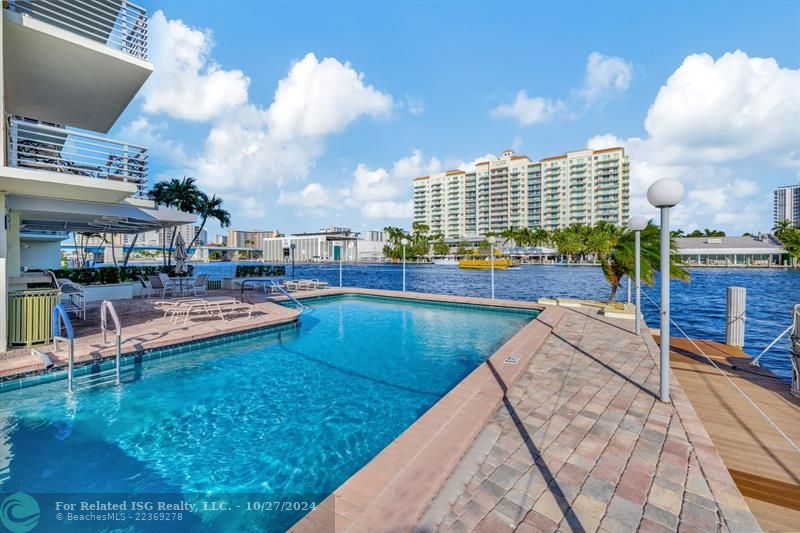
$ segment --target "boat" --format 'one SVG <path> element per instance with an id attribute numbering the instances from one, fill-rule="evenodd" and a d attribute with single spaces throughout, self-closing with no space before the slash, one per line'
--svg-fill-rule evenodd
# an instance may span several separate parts
<path id="1" fill-rule="evenodd" d="M 458 261 L 459 268 L 472 269 L 488 269 L 492 268 L 492 261 L 489 259 L 463 259 Z M 494 259 L 494 269 L 507 269 L 516 266 L 514 262 L 510 259 Z"/>
<path id="2" fill-rule="evenodd" d="M 458 266 L 459 262 L 456 258 L 452 257 L 443 257 L 432 260 L 433 264 L 441 266 Z"/>

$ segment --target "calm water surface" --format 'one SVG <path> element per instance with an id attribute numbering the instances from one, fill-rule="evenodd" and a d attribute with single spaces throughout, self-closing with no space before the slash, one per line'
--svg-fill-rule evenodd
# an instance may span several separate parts
<path id="1" fill-rule="evenodd" d="M 739 286 L 747 288 L 747 313 L 750 318 L 775 323 L 749 322 L 746 331 L 745 351 L 756 356 L 791 322 L 792 305 L 800 303 L 800 270 L 772 269 L 692 269 L 690 283 L 672 281 L 672 317 L 690 336 L 724 341 L 726 287 Z M 524 265 L 517 269 L 496 272 L 496 297 L 511 299 L 534 300 L 540 297 L 573 297 L 606 300 L 609 295 L 609 287 L 598 266 Z M 468 296 L 490 296 L 490 271 L 471 270 L 431 265 L 407 265 L 407 290 Z M 344 286 L 399 290 L 402 286 L 402 266 L 388 265 L 344 265 L 343 270 Z M 788 338 L 784 338 L 762 358 L 763 364 L 785 379 L 791 380 L 791 364 Z M 317 265 L 296 264 L 294 278 L 319 278 L 336 286 L 339 282 L 339 268 L 337 264 Z M 234 276 L 236 263 L 197 264 L 198 272 L 208 272 L 214 277 Z M 658 309 L 644 296 L 642 306 L 648 325 L 658 326 Z M 644 287 L 644 291 L 659 301 L 659 287 Z M 627 294 L 624 286 L 617 296 L 618 301 L 625 299 Z M 291 277 L 291 265 L 286 272 Z"/>

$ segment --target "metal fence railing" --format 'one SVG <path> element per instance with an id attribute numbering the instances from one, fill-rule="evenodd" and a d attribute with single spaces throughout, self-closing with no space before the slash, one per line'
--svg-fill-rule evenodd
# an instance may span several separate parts
<path id="1" fill-rule="evenodd" d="M 61 126 L 47 124 L 11 115 L 8 119 L 8 154 L 9 166 L 127 182 L 136 184 L 140 191 L 144 189 L 148 176 L 148 152 L 144 147 L 78 131 Z"/>
<path id="2" fill-rule="evenodd" d="M 141 59 L 148 59 L 148 19 L 144 8 L 126 0 L 8 0 L 8 9 L 44 22 Z"/>

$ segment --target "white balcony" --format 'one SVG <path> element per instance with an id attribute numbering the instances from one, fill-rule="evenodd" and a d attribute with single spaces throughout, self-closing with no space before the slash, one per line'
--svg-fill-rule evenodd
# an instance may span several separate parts
<path id="1" fill-rule="evenodd" d="M 18 117 L 9 117 L 7 126 L 8 132 L 8 165 L 0 175 L 0 184 L 6 191 L 37 195 L 42 194 L 65 198 L 115 202 L 142 192 L 146 186 L 148 178 L 148 153 L 144 147 L 78 131 L 61 126 L 45 124 Z"/>
<path id="2" fill-rule="evenodd" d="M 143 9 L 124 0 L 74 0 L 70 2 L 47 0 L 27 1 L 11 0 L 4 11 L 3 49 L 6 107 L 10 113 L 98 132 L 108 132 L 152 72 L 152 66 L 147 60 L 147 18 Z"/>

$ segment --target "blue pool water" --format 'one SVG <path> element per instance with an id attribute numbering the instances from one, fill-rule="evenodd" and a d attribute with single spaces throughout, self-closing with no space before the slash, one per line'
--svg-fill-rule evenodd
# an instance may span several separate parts
<path id="1" fill-rule="evenodd" d="M 747 288 L 747 315 L 753 319 L 746 327 L 745 351 L 755 356 L 759 353 L 790 324 L 793 305 L 800 303 L 800 270 L 783 269 L 698 268 L 690 270 L 692 277 L 690 283 L 672 281 L 672 316 L 691 337 L 724 341 L 726 287 L 740 286 Z M 524 265 L 517 269 L 496 271 L 496 294 L 498 298 L 532 300 L 542 297 L 574 297 L 606 300 L 609 295 L 609 287 L 599 267 L 571 265 Z M 490 296 L 490 275 L 488 271 L 410 264 L 407 268 L 407 289 L 413 291 L 472 296 Z M 402 284 L 402 270 L 400 265 L 344 265 L 343 279 L 345 286 L 399 290 Z M 791 380 L 790 343 L 785 337 L 761 359 L 764 365 L 787 381 Z M 339 268 L 337 264 L 319 265 L 297 264 L 294 277 L 323 279 L 335 285 L 339 284 Z M 208 272 L 215 277 L 234 276 L 236 263 L 197 264 L 199 272 Z M 658 324 L 658 309 L 643 295 L 642 307 L 647 323 L 655 328 Z M 657 287 L 643 289 L 658 302 L 660 292 Z M 626 297 L 625 287 L 616 295 L 619 301 Z M 291 266 L 287 266 L 287 274 L 291 275 Z"/>
<path id="2" fill-rule="evenodd" d="M 299 328 L 204 348 L 140 364 L 125 374 L 125 383 L 81 390 L 69 397 L 64 380 L 0 395 L 0 493 L 24 492 L 44 499 L 43 493 L 165 494 L 176 501 L 229 493 L 242 493 L 241 501 L 287 492 L 320 501 L 373 457 L 535 315 L 530 312 L 409 303 L 362 297 L 333 297 L 314 302 L 312 310 L 302 316 Z M 235 513 L 190 513 L 179 523 L 130 524 L 136 529 L 193 530 L 204 529 L 284 529 L 305 513 L 301 510 L 276 514 L 252 513 L 241 509 Z"/>

